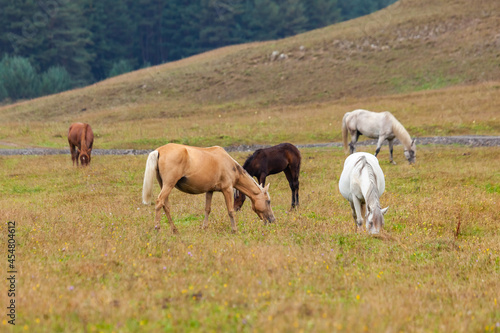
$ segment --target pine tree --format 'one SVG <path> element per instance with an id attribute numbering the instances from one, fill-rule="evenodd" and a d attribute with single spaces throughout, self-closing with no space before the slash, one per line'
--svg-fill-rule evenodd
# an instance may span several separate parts
<path id="1" fill-rule="evenodd" d="M 278 37 L 282 38 L 300 33 L 306 31 L 307 22 L 307 18 L 305 15 L 305 11 L 304 4 L 299 0 L 281 0 L 279 5 L 280 7 L 279 15 L 278 32 Z"/>
<path id="2" fill-rule="evenodd" d="M 307 17 L 308 21 L 306 26 L 306 30 L 310 30 L 326 26 L 334 23 L 340 21 L 341 17 L 340 9 L 339 9 L 337 4 L 337 0 L 310 0 L 306 2 L 305 9 L 305 13 Z"/>
<path id="3" fill-rule="evenodd" d="M 92 72 L 94 77 L 99 80 L 106 78 L 110 72 L 114 64 L 121 59 L 127 59 L 129 63 L 135 67 L 136 63 L 134 51 L 134 36 L 137 30 L 126 3 L 119 1 L 109 0 L 93 1 L 91 0 L 84 4 L 84 13 L 87 19 L 92 37 L 92 43 L 89 47 L 90 52 L 96 56 L 91 62 Z"/>
<path id="4" fill-rule="evenodd" d="M 253 0 L 252 4 L 247 6 L 249 11 L 246 16 L 248 17 L 247 26 L 252 33 L 251 38 L 254 40 L 266 40 L 278 38 L 278 32 L 280 28 L 280 7 L 274 0 Z"/>
<path id="5" fill-rule="evenodd" d="M 244 41 L 238 21 L 240 16 L 243 12 L 243 6 L 240 0 L 221 0 L 217 1 L 209 0 L 201 0 L 201 9 L 198 20 L 200 28 L 199 35 L 199 46 L 201 50 L 207 50 L 227 45 L 240 43 Z"/>
<path id="6" fill-rule="evenodd" d="M 62 4 L 53 14 L 48 23 L 41 31 L 41 38 L 43 42 L 36 56 L 39 63 L 42 69 L 47 69 L 52 66 L 58 65 L 64 67 L 70 74 L 77 84 L 86 84 L 94 81 L 91 70 L 90 63 L 95 56 L 88 49 L 91 44 L 91 34 L 87 27 L 87 22 L 83 14 L 83 9 L 80 2 L 61 2 Z"/>
<path id="7" fill-rule="evenodd" d="M 38 18 L 43 14 L 34 1 L 26 0 L 15 1 L 9 0 L 0 0 L 0 57 L 6 54 L 22 56 L 28 58 L 32 58 L 33 51 L 39 48 L 41 43 L 40 28 L 41 23 Z"/>

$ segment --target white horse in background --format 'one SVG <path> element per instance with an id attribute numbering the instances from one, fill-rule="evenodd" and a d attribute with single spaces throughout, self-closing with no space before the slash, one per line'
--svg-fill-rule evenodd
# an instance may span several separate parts
<path id="1" fill-rule="evenodd" d="M 393 160 L 393 141 L 396 137 L 404 147 L 404 155 L 410 164 L 415 163 L 416 159 L 416 140 L 412 139 L 404 127 L 391 113 L 387 111 L 379 113 L 359 109 L 349 112 L 344 115 L 342 123 L 342 132 L 344 148 L 347 154 L 348 134 L 351 134 L 351 141 L 349 144 L 351 154 L 355 152 L 355 145 L 360 135 L 364 135 L 370 138 L 378 140 L 375 156 L 377 156 L 381 148 L 382 144 L 387 138 L 390 152 L 390 163 L 396 164 Z"/>
<path id="2" fill-rule="evenodd" d="M 358 228 L 362 228 L 363 220 L 363 212 L 365 217 L 367 231 L 371 234 L 378 234 L 381 230 L 384 224 L 384 215 L 387 211 L 388 207 L 381 209 L 379 199 L 385 189 L 385 181 L 383 172 L 380 167 L 378 160 L 375 156 L 368 153 L 360 152 L 348 156 L 344 164 L 344 168 L 340 177 L 339 184 L 340 191 L 343 197 L 349 201 L 352 209 L 352 215 Z"/>

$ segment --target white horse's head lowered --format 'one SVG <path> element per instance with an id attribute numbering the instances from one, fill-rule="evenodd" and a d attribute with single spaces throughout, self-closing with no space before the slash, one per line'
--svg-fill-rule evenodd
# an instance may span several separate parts
<path id="1" fill-rule="evenodd" d="M 367 206 L 366 209 L 365 222 L 366 220 L 366 228 L 369 234 L 379 234 L 382 229 L 384 225 L 384 216 L 387 211 L 389 207 L 382 209 L 378 206 L 377 206 L 372 209 L 371 207 Z"/>
<path id="2" fill-rule="evenodd" d="M 416 139 L 414 138 L 411 142 L 409 149 L 405 148 L 404 150 L 404 154 L 409 163 L 412 164 L 416 162 Z"/>

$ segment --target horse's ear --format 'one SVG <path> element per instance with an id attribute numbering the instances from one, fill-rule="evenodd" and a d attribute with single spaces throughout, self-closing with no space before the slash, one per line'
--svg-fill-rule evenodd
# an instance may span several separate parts
<path id="1" fill-rule="evenodd" d="M 269 183 L 265 186 L 264 190 L 267 192 L 269 191 L 270 183 Z"/>
<path id="2" fill-rule="evenodd" d="M 389 207 L 385 207 L 387 208 L 381 209 L 381 212 L 384 216 L 388 210 Z"/>
<path id="3" fill-rule="evenodd" d="M 412 142 L 411 143 L 412 146 L 416 144 L 416 138 L 413 138 Z"/>

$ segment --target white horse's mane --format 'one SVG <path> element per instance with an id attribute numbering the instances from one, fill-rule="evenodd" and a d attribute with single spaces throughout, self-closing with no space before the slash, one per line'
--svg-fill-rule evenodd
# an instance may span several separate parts
<path id="1" fill-rule="evenodd" d="M 360 175 L 365 167 L 368 174 L 368 178 L 370 183 L 365 200 L 368 207 L 372 208 L 374 203 L 380 209 L 379 196 L 379 192 L 377 184 L 377 177 L 371 165 L 364 156 L 356 162 L 355 167 L 358 163 L 362 163 L 362 164 L 358 171 Z"/>
<path id="2" fill-rule="evenodd" d="M 386 112 L 389 114 L 392 121 L 392 130 L 395 135 L 398 139 L 404 146 L 407 150 L 410 150 L 411 146 L 411 137 L 407 131 L 401 123 L 389 112 Z"/>

